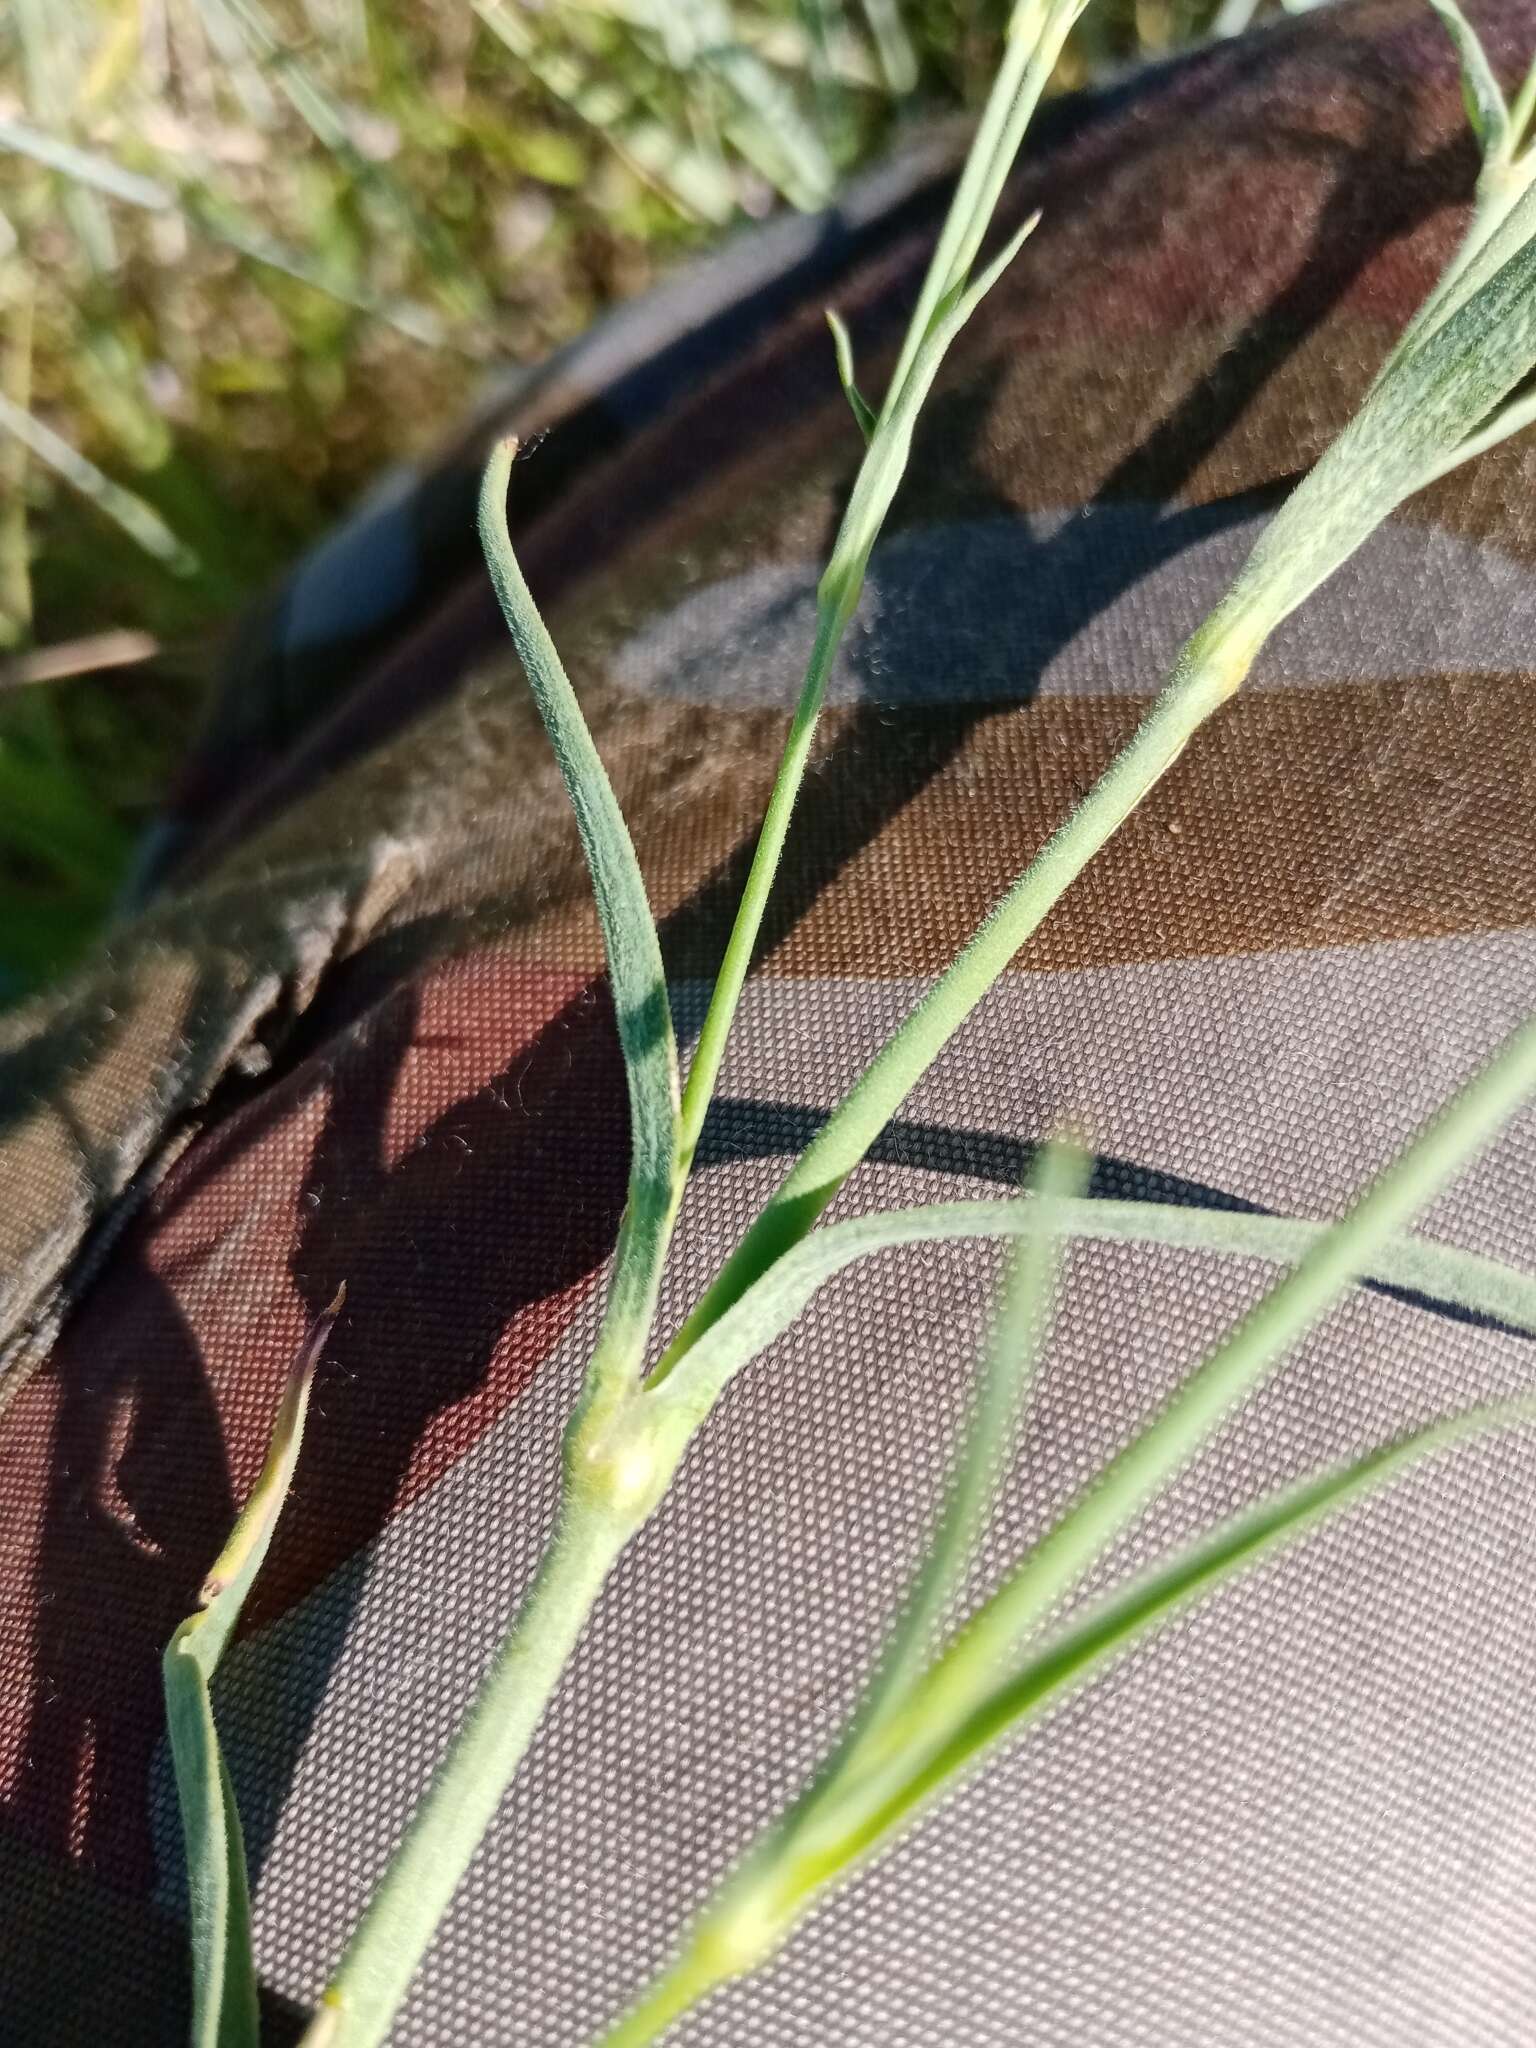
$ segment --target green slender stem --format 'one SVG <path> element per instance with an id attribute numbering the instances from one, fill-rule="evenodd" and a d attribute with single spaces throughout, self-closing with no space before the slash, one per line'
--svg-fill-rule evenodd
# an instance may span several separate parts
<path id="1" fill-rule="evenodd" d="M 1037 102 L 1085 0 L 1023 0 L 1013 15 L 1006 51 L 929 266 L 820 593 L 816 639 L 750 870 L 684 1086 L 674 1216 L 686 1183 L 780 860 L 836 653 L 861 596 L 867 562 L 904 464 L 915 410 L 913 383 L 929 384 L 938 361 L 923 357 L 945 317 L 946 305 L 966 282 Z M 839 345 L 839 372 L 851 387 L 851 356 L 844 336 Z"/>
<path id="2" fill-rule="evenodd" d="M 804 1235 L 928 1067 L 1094 855 L 1180 755 L 1193 732 L 1239 687 L 1259 637 L 1241 614 L 1231 618 L 1223 607 L 1189 644 L 1175 671 L 1132 739 L 1086 797 L 977 929 L 970 941 L 900 1026 L 799 1159 L 678 1332 L 650 1378 L 661 1383 L 695 1342 L 779 1256 Z"/>
<path id="3" fill-rule="evenodd" d="M 1003 58 L 922 285 L 916 307 L 880 412 L 882 424 L 893 410 L 924 339 L 942 303 L 970 272 L 1026 128 L 1069 34 L 1087 0 L 1020 0 L 1011 17 Z"/>
<path id="4" fill-rule="evenodd" d="M 560 1528 L 506 1637 L 343 1956 L 305 2038 L 305 2048 L 370 2048 L 382 2039 L 434 1934 L 527 1749 L 613 1562 L 633 1531 L 633 1518 L 610 1507 L 571 1501 L 568 1488 Z"/>
<path id="5" fill-rule="evenodd" d="M 1536 1024 L 1525 1023 L 1363 1195 L 1343 1222 L 1316 1241 L 1288 1275 L 1272 1287 L 1167 1402 L 1154 1421 L 1108 1464 L 999 1592 L 979 1611 L 912 1699 L 906 1729 L 942 1718 L 975 1682 L 974 1672 L 1000 1662 L 1134 1522 L 1152 1498 L 1188 1465 L 1232 1406 L 1258 1388 L 1282 1356 L 1370 1264 L 1377 1253 L 1491 1138 L 1536 1086 Z"/>
<path id="6" fill-rule="evenodd" d="M 813 741 L 831 667 L 862 584 L 862 576 L 849 604 L 846 600 L 821 603 L 815 643 L 740 902 L 684 1084 L 680 1114 L 679 1169 L 673 1211 L 694 1158 L 736 1010 L 749 970 Z"/>

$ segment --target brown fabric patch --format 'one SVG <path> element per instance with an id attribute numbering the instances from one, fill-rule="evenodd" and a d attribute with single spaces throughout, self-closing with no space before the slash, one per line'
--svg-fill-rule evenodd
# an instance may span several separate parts
<path id="1" fill-rule="evenodd" d="M 44 1369 L 19 1391 L 0 1433 L 0 1817 L 13 1836 L 69 1858 L 111 1885 L 142 1891 L 152 1879 L 148 1773 L 161 1729 L 160 1650 L 186 1612 L 260 1466 L 284 1377 L 306 1324 L 345 1277 L 351 1305 L 326 1351 L 297 1484 L 243 1625 L 252 1628 L 289 1607 L 442 1473 L 514 1399 L 568 1325 L 611 1245 L 623 1199 L 626 1151 L 623 1076 L 607 1005 L 582 982 L 485 955 L 391 998 L 188 1156 L 158 1190 Z"/>

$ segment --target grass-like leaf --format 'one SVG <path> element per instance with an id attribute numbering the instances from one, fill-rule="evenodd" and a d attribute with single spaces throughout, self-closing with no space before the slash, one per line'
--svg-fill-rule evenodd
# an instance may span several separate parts
<path id="1" fill-rule="evenodd" d="M 126 168 L 98 151 L 84 149 L 63 138 L 45 132 L 13 117 L 0 116 L 0 151 L 21 154 L 69 178 L 74 182 L 143 209 L 164 210 L 175 205 L 175 194 L 168 185 Z"/>
<path id="2" fill-rule="evenodd" d="M 36 416 L 0 392 L 0 431 L 9 433 L 39 459 L 146 551 L 178 576 L 190 576 L 198 567 L 197 558 L 144 499 L 116 482 Z"/>
<path id="3" fill-rule="evenodd" d="M 671 1214 L 677 1151 L 678 1072 L 674 1032 L 658 935 L 627 827 L 569 680 L 522 576 L 507 528 L 506 499 L 516 443 L 498 446 L 487 465 L 480 501 L 480 532 L 493 585 L 555 753 L 576 818 L 594 889 L 626 1071 L 631 1125 L 631 1158 L 628 1198 L 609 1298 L 608 1326 L 616 1333 L 610 1352 L 617 1373 L 627 1374 L 635 1363 L 633 1348 L 647 1332 Z"/>
<path id="4" fill-rule="evenodd" d="M 858 1217 L 818 1228 L 776 1262 L 742 1299 L 672 1366 L 659 1365 L 649 1383 L 696 1424 L 708 1413 L 733 1378 L 790 1326 L 825 1283 L 862 1258 L 899 1247 L 924 1242 L 1038 1237 L 1046 1225 L 1039 1203 L 1029 1198 L 1007 1201 L 961 1201 Z M 1066 1239 L 1179 1248 L 1290 1265 L 1317 1247 L 1332 1226 L 1308 1220 L 1202 1207 L 1057 1195 L 1057 1227 Z M 1483 1255 L 1426 1238 L 1397 1236 L 1378 1244 L 1361 1276 L 1412 1296 L 1536 1335 L 1536 1278 Z"/>
<path id="5" fill-rule="evenodd" d="M 863 0 L 864 13 L 876 51 L 887 89 L 893 96 L 901 97 L 913 90 L 918 78 L 917 56 L 902 21 L 898 0 Z"/>
<path id="6" fill-rule="evenodd" d="M 884 1720 L 928 1662 L 933 1637 L 957 1596 L 1014 1447 L 1020 1411 L 1029 1392 L 1054 1308 L 1062 1246 L 1071 1205 L 1080 1210 L 1090 1162 L 1074 1149 L 1052 1145 L 1044 1149 L 1032 1182 L 1031 1232 L 1016 1240 L 982 1359 L 970 1419 L 935 1531 L 836 1768 L 854 1767 L 862 1741 L 876 1738 Z"/>
<path id="7" fill-rule="evenodd" d="M 861 394 L 856 383 L 851 339 L 845 324 L 835 310 L 828 308 L 825 315 L 833 340 L 837 371 L 843 391 L 866 445 L 871 441 L 877 421 L 875 413 Z"/>
<path id="8" fill-rule="evenodd" d="M 878 1853 L 989 1750 L 1201 1595 L 1391 1479 L 1411 1460 L 1491 1427 L 1536 1420 L 1536 1394 L 1464 1414 L 1277 1493 L 1071 1622 L 1039 1651 L 1019 1657 L 1019 1645 L 1195 1453 L 1232 1404 L 1254 1390 L 1280 1356 L 1379 1255 L 1391 1237 L 1536 1089 L 1536 1022 L 1520 1029 L 1336 1224 L 1314 1237 L 1296 1267 L 1229 1331 L 1194 1374 L 920 1674 L 917 1669 L 929 1631 L 958 1579 L 957 1542 L 979 1525 L 978 1481 L 985 1446 L 973 1429 L 930 1562 L 921 1572 L 868 1698 L 810 1787 L 725 1881 L 672 1964 L 602 2041 L 601 2048 L 646 2048 L 681 2014 L 722 1984 L 767 1962 L 826 1887 Z M 1013 1347 L 1039 1308 L 1045 1269 L 1037 1263 L 1027 1285 L 1007 1287 L 994 1341 Z M 995 1427 L 1004 1417 L 995 1351 L 976 1413 Z M 1061 1219 L 1047 1199 L 1037 1243 L 1049 1244 Z"/>
<path id="9" fill-rule="evenodd" d="M 217 1738 L 208 1687 L 265 1556 L 297 1462 L 314 1370 L 344 1298 L 344 1289 L 309 1330 L 283 1392 L 263 1469 L 231 1534 L 203 1586 L 198 1610 L 179 1626 L 164 1653 L 163 1670 L 169 1737 L 187 1860 L 193 1965 L 193 2048 L 257 2048 L 259 2019 L 250 1927 L 250 1904 L 241 1831 L 228 1772 Z"/>
<path id="10" fill-rule="evenodd" d="M 1536 1423 L 1536 1394 L 1527 1394 L 1458 1413 L 1271 1495 L 1145 1573 L 1068 1623 L 975 1704 L 913 1769 L 897 1774 L 884 1799 L 854 1819 L 837 1845 L 818 1844 L 817 1865 L 835 1858 L 839 1877 L 871 1858 L 1002 1741 L 1017 1734 L 1073 1691 L 1102 1673 L 1185 1609 L 1352 1507 L 1359 1507 L 1419 1462 L 1489 1433 Z M 818 1890 L 827 1880 L 814 1870 L 808 1873 Z"/>

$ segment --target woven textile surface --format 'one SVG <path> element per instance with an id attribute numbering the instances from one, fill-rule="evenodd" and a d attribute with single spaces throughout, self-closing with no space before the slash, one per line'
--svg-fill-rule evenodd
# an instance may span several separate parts
<path id="1" fill-rule="evenodd" d="M 253 629 L 182 797 L 161 887 L 76 981 L 0 1025 L 0 2043 L 172 2043 L 186 2026 L 186 1951 L 158 1661 L 258 1469 L 283 1374 L 308 1321 L 346 1280 L 294 1491 L 215 1697 L 256 1879 L 258 1957 L 276 2043 L 322 1984 L 530 1573 L 553 1507 L 559 1434 L 594 1330 L 626 1181 L 624 1085 L 586 880 L 556 770 L 456 525 L 414 610 L 390 614 L 365 543 L 345 558 L 342 632 L 328 639 L 290 591 Z M 675 1324 L 808 1135 L 993 899 L 1110 757 L 1291 481 L 1328 445 L 1454 243 L 1475 168 L 1452 59 L 1428 10 L 1393 0 L 1312 17 L 1172 65 L 1050 116 L 1003 209 L 1045 219 L 946 365 L 849 639 L 668 1277 L 663 1325 Z M 806 1926 L 780 1961 L 678 2030 L 699 2048 L 1230 2048 L 1524 2048 L 1536 2033 L 1536 1441 L 1526 1432 L 1458 1451 L 1192 1614 L 1014 1747 Z M 837 1212 L 1008 1190 L 1063 1122 L 1087 1135 L 1098 1193 L 1331 1217 L 1536 998 L 1535 448 L 1513 441 L 1406 505 L 1299 615 L 995 988 L 839 1198 Z M 619 2009 L 735 1853 L 800 1783 L 851 1702 L 931 1518 L 998 1268 L 995 1250 L 925 1245 L 842 1276 L 734 1389 L 616 1578 L 394 2031 L 403 2048 L 582 2042 Z M 943 203 L 942 181 L 906 180 L 826 259 L 780 265 L 770 299 L 648 390 L 575 363 L 511 401 L 515 421 L 556 431 L 513 475 L 521 553 L 633 824 L 685 1038 L 700 1017 L 808 647 L 817 573 L 859 456 L 820 317 L 829 296 L 851 322 L 867 386 L 891 363 Z M 1362 1287 L 1320 1327 L 1099 1572 L 1099 1586 L 1275 1483 L 1536 1376 L 1532 1346 L 1434 1302 Z M 1060 1326 L 976 1578 L 995 1578 L 1265 1282 L 1256 1264 L 1087 1244 L 1070 1254 Z M 1536 1117 L 1521 1115 L 1425 1220 L 1436 1236 L 1527 1265 L 1536 1206 Z M 1478 19 L 1511 70 L 1536 41 L 1536 8 L 1507 0 Z M 448 471 L 405 512 L 459 502 Z M 300 678 L 302 730 L 277 720 Z"/>

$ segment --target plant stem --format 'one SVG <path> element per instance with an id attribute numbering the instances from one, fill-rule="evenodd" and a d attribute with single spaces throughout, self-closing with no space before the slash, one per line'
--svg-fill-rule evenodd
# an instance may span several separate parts
<path id="1" fill-rule="evenodd" d="M 537 1576 L 409 1826 L 351 1939 L 304 2040 L 308 2048 L 371 2048 L 384 2034 L 529 1744 L 613 1563 L 636 1526 L 632 1514 L 576 1497 L 567 1480 L 556 1534 L 541 1560 Z"/>
<path id="2" fill-rule="evenodd" d="M 861 596 L 868 559 L 904 462 L 889 464 L 890 441 L 910 432 L 897 417 L 924 348 L 943 318 L 945 305 L 967 280 L 1031 116 L 1085 0 L 1021 0 L 1013 15 L 1005 54 L 923 282 L 819 596 L 817 635 L 747 880 L 683 1089 L 674 1216 L 686 1183 L 784 846 L 836 653 Z"/>
<path id="3" fill-rule="evenodd" d="M 678 1174 L 674 1197 L 674 1215 L 694 1159 L 734 1016 L 748 973 L 810 752 L 830 670 L 862 585 L 862 575 L 849 597 L 820 603 L 816 640 L 763 821 L 744 889 L 683 1087 L 680 1117 Z"/>
<path id="4" fill-rule="evenodd" d="M 651 1376 L 650 1385 L 662 1381 L 688 1349 L 807 1228 L 826 1207 L 917 1081 L 1095 854 L 1181 754 L 1191 735 L 1240 686 L 1262 637 L 1244 608 L 1224 604 L 1188 643 L 1168 683 L 1124 750 L 974 933 L 970 941 L 899 1027 L 796 1163 L 676 1335 Z"/>
<path id="5" fill-rule="evenodd" d="M 1086 5 L 1086 0 L 1020 0 L 1010 20 L 1002 63 L 989 96 L 935 249 L 879 416 L 882 424 L 889 416 L 942 301 L 968 276 L 1024 133 L 1059 57 L 1067 36 Z"/>

